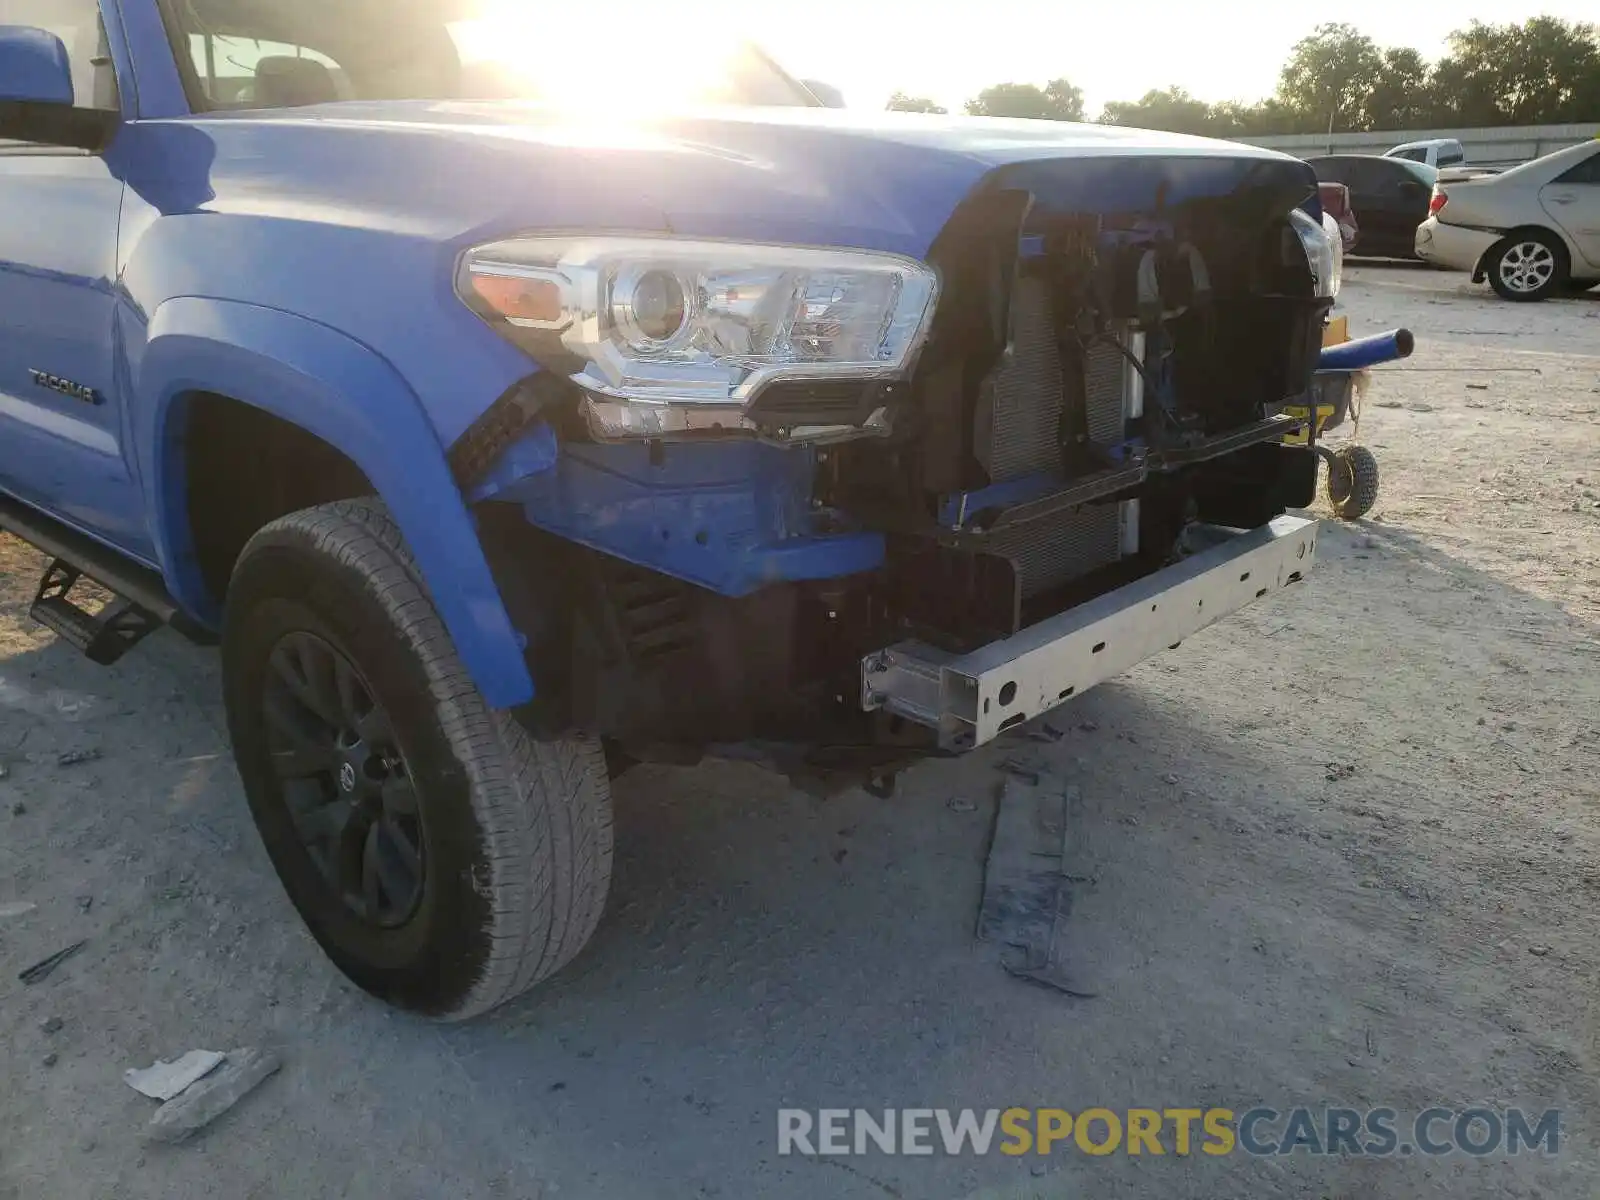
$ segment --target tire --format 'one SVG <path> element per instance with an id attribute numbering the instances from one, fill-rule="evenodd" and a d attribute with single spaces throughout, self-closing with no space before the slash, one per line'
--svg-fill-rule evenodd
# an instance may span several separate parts
<path id="1" fill-rule="evenodd" d="M 1569 265 L 1565 246 L 1550 234 L 1536 229 L 1511 235 L 1496 245 L 1485 256 L 1485 271 L 1492 287 L 1502 298 L 1517 302 L 1540 302 L 1565 286 Z"/>
<path id="2" fill-rule="evenodd" d="M 249 541 L 233 572 L 223 629 L 224 692 L 233 751 L 256 824 L 290 899 L 329 958 L 356 984 L 388 1003 L 438 1020 L 464 1020 L 484 1013 L 524 992 L 569 962 L 593 934 L 605 904 L 612 864 L 612 821 L 606 761 L 597 737 L 536 740 L 508 713 L 489 709 L 461 663 L 393 521 L 377 500 L 355 500 L 300 511 L 266 526 Z"/>
<path id="3" fill-rule="evenodd" d="M 1333 452 L 1328 481 L 1329 501 L 1335 515 L 1344 520 L 1356 520 L 1367 514 L 1376 503 L 1379 490 L 1379 470 L 1376 458 L 1367 447 L 1359 445 L 1346 445 Z"/>

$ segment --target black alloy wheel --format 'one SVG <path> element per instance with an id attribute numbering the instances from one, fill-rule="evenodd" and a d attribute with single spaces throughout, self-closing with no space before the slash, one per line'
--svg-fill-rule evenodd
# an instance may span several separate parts
<path id="1" fill-rule="evenodd" d="M 272 650 L 263 684 L 263 705 L 273 766 L 298 839 L 332 893 L 358 918 L 381 929 L 399 929 L 415 914 L 424 893 L 427 865 L 426 843 L 413 781 L 387 713 L 351 661 L 324 638 L 306 631 L 285 635 Z"/>
<path id="2" fill-rule="evenodd" d="M 399 530 L 381 502 L 357 498 L 290 513 L 256 532 L 239 556 L 228 587 L 222 642 L 224 698 L 235 762 L 263 845 L 294 906 L 334 965 L 369 993 L 408 1011 L 451 1022 L 481 1015 L 535 986 L 573 959 L 594 931 L 604 910 L 612 862 L 611 799 L 600 740 L 580 730 L 534 736 L 513 712 L 489 708 L 457 653 Z"/>

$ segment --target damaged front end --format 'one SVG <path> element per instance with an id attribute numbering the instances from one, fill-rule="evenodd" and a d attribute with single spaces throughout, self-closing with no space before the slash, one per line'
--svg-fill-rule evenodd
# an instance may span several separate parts
<path id="1" fill-rule="evenodd" d="M 453 452 L 541 684 L 535 720 L 597 729 L 642 757 L 735 744 L 791 747 L 789 766 L 874 774 L 916 756 L 975 746 L 1309 570 L 1315 527 L 1280 518 L 1313 498 L 1316 455 L 1281 440 L 1299 424 L 1282 410 L 1307 390 L 1336 281 L 1308 167 L 1291 159 L 1181 156 L 1036 160 L 997 169 L 949 220 L 922 264 L 886 255 L 661 241 L 499 243 L 467 258 L 460 289 L 482 316 L 524 346 L 546 369 L 504 399 Z"/>

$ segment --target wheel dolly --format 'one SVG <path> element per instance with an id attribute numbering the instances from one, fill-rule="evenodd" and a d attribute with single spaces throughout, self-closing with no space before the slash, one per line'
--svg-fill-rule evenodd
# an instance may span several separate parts
<path id="1" fill-rule="evenodd" d="M 1415 347 L 1412 332 L 1403 328 L 1352 340 L 1348 339 L 1343 317 L 1330 325 L 1305 404 L 1286 408 L 1287 415 L 1306 418 L 1305 429 L 1284 439 L 1289 444 L 1306 444 L 1328 464 L 1328 499 L 1335 515 L 1344 520 L 1357 520 L 1371 510 L 1377 499 L 1379 487 L 1379 468 L 1371 449 L 1352 441 L 1332 450 L 1319 442 L 1323 434 L 1350 419 L 1353 433 L 1359 437 L 1361 387 L 1356 376 L 1368 367 L 1409 357 Z"/>

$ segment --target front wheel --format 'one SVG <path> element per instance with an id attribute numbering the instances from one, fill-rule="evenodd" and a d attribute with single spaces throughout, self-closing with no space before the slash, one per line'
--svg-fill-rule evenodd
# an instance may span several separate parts
<path id="1" fill-rule="evenodd" d="M 1492 288 L 1504 299 L 1520 302 L 1542 301 L 1565 285 L 1568 271 L 1566 251 L 1558 240 L 1539 230 L 1511 236 L 1492 248 L 1487 257 L 1487 275 Z"/>
<path id="2" fill-rule="evenodd" d="M 396 1006 L 440 1019 L 464 1020 L 500 1005 L 560 969 L 590 938 L 605 903 L 612 861 L 611 794 L 599 739 L 583 736 L 538 741 L 509 714 L 488 709 L 460 661 L 394 523 L 377 500 L 339 502 L 290 515 L 259 531 L 241 554 L 229 590 L 223 637 L 224 691 L 234 754 L 258 829 L 290 898 L 331 960 L 359 986 Z"/>

